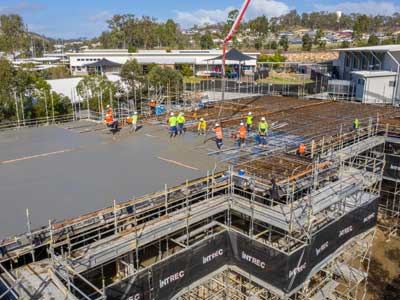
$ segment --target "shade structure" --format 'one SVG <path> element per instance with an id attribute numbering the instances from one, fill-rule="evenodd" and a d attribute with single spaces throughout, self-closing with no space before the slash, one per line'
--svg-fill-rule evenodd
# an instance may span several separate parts
<path id="1" fill-rule="evenodd" d="M 103 59 L 100 60 L 96 62 L 84 65 L 87 67 L 117 67 L 121 66 L 121 64 L 114 62 L 111 61 L 103 58 Z"/>
<path id="2" fill-rule="evenodd" d="M 242 61 L 253 60 L 256 58 L 244 54 L 235 48 L 233 48 L 226 53 L 226 60 L 234 61 L 238 61 L 240 62 Z M 208 59 L 208 61 L 213 60 L 222 60 L 223 56 L 224 55 L 220 55 L 220 56 L 214 58 Z"/>

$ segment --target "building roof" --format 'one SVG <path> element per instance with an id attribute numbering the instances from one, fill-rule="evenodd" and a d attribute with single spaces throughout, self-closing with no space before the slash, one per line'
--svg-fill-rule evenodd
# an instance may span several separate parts
<path id="1" fill-rule="evenodd" d="M 255 58 L 242 53 L 243 52 L 241 52 L 234 48 L 233 48 L 227 52 L 226 55 L 226 60 L 237 61 L 241 61 L 254 60 Z M 214 58 L 208 59 L 211 60 L 222 60 L 223 56 L 221 55 Z"/>
<path id="2" fill-rule="evenodd" d="M 395 45 L 388 45 L 370 46 L 362 47 L 346 48 L 336 49 L 339 51 L 366 51 L 385 52 L 400 51 L 400 45 L 399 45 L 393 44 Z"/>
<path id="3" fill-rule="evenodd" d="M 104 58 L 96 62 L 87 64 L 84 66 L 89 67 L 116 67 L 121 66 L 121 64 L 108 60 Z"/>
<path id="4" fill-rule="evenodd" d="M 397 74 L 396 72 L 386 71 L 355 71 L 351 73 L 353 74 L 367 78 L 372 77 L 383 77 L 392 76 L 396 76 Z"/>

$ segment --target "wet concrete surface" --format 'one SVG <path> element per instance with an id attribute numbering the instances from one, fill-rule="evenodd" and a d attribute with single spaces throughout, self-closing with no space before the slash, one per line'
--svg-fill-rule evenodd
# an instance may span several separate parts
<path id="1" fill-rule="evenodd" d="M 217 157 L 207 157 L 207 148 L 216 148 L 212 142 L 204 144 L 203 137 L 198 137 L 188 133 L 183 137 L 169 139 L 166 127 L 156 126 L 148 126 L 133 135 L 124 130 L 114 137 L 107 131 L 83 134 L 55 126 L 0 133 L 0 238 L 27 231 L 25 212 L 29 207 L 33 228 L 48 224 L 49 219 L 62 220 L 78 216 L 111 205 L 114 199 L 120 202 L 149 193 L 164 189 L 164 184 L 177 185 L 188 179 L 193 179 L 205 175 L 207 171 L 214 168 Z M 64 149 L 71 149 L 70 151 L 42 156 L 36 155 L 57 152 Z M 21 158 L 25 159 L 13 161 Z"/>

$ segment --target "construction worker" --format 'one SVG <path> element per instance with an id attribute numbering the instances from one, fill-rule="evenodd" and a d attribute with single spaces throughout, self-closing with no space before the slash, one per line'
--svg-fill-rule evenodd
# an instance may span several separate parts
<path id="1" fill-rule="evenodd" d="M 240 122 L 239 135 L 238 144 L 240 148 L 243 146 L 245 146 L 246 132 L 246 127 L 245 127 L 243 122 L 242 121 Z"/>
<path id="2" fill-rule="evenodd" d="M 107 127 L 111 128 L 112 133 L 115 134 L 116 131 L 118 131 L 118 120 L 114 120 L 112 114 L 107 113 L 105 117 L 105 122 Z"/>
<path id="3" fill-rule="evenodd" d="M 247 132 L 250 132 L 251 130 L 251 128 L 253 123 L 253 119 L 252 112 L 249 112 L 247 118 L 246 117 L 246 122 Z"/>
<path id="4" fill-rule="evenodd" d="M 216 144 L 218 149 L 220 150 L 223 144 L 223 137 L 222 130 L 221 126 L 217 123 L 216 123 L 214 128 L 213 131 L 215 132 L 216 138 Z"/>
<path id="5" fill-rule="evenodd" d="M 136 132 L 137 128 L 138 113 L 136 111 L 133 113 L 131 113 L 131 127 L 130 131 L 132 132 Z"/>
<path id="6" fill-rule="evenodd" d="M 264 116 L 263 118 L 262 116 L 261 120 L 258 125 L 258 134 L 260 139 L 260 143 L 261 143 L 265 148 L 267 143 L 266 138 L 268 134 L 268 130 L 269 126 Z"/>
<path id="7" fill-rule="evenodd" d="M 153 98 L 150 102 L 149 106 L 150 106 L 151 113 L 153 116 L 156 112 L 156 102 Z"/>
<path id="8" fill-rule="evenodd" d="M 199 122 L 198 123 L 198 135 L 205 135 L 206 133 L 206 126 L 207 128 L 206 121 L 203 119 L 205 118 L 200 118 Z"/>
<path id="9" fill-rule="evenodd" d="M 301 143 L 299 146 L 298 150 L 297 151 L 297 155 L 302 156 L 304 156 L 306 149 L 305 145 L 303 144 L 305 143 Z"/>
<path id="10" fill-rule="evenodd" d="M 184 116 L 184 113 L 182 112 L 180 113 L 179 114 L 177 118 L 178 130 L 179 135 L 182 135 L 184 132 L 184 127 L 186 120 Z"/>
<path id="11" fill-rule="evenodd" d="M 353 128 L 354 130 L 358 130 L 360 126 L 360 123 L 358 118 L 355 118 L 354 122 L 353 123 Z"/>
<path id="12" fill-rule="evenodd" d="M 176 118 L 173 112 L 171 112 L 169 120 L 169 126 L 170 134 L 170 138 L 175 137 L 176 137 L 177 133 L 177 116 Z"/>
<path id="13" fill-rule="evenodd" d="M 107 105 L 106 108 L 106 114 L 110 114 L 112 117 L 113 113 L 113 110 L 111 106 L 109 105 Z"/>

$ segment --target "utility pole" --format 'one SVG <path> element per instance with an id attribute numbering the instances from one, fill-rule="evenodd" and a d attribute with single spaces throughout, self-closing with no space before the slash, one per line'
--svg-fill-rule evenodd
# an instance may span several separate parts
<path id="1" fill-rule="evenodd" d="M 51 91 L 51 95 L 52 111 L 52 121 L 54 125 L 55 122 L 55 118 L 54 103 L 53 94 Z"/>
<path id="2" fill-rule="evenodd" d="M 17 122 L 17 126 L 19 129 L 20 123 L 19 114 L 18 110 L 17 95 L 16 91 L 14 91 L 14 97 L 16 110 Z"/>
<path id="3" fill-rule="evenodd" d="M 21 103 L 22 119 L 24 127 L 26 125 L 25 120 L 24 110 L 23 99 L 22 95 L 20 93 L 20 98 L 19 96 Z"/>

